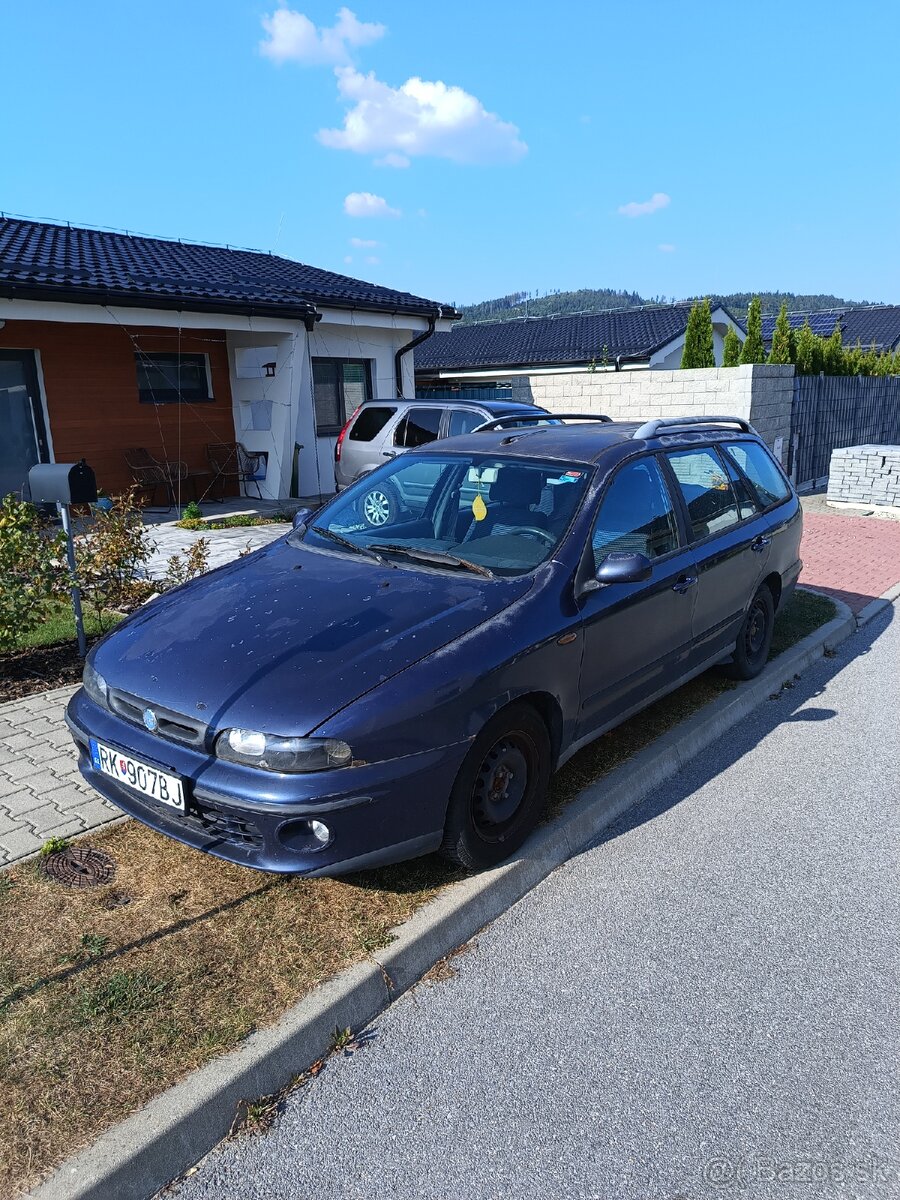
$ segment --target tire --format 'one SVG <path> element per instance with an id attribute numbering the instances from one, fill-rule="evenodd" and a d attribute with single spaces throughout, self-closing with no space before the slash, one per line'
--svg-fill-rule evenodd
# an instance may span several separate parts
<path id="1" fill-rule="evenodd" d="M 460 769 L 451 794 L 440 853 L 446 858 L 470 870 L 481 870 L 498 864 L 516 851 L 536 826 L 545 807 L 551 770 L 551 743 L 546 725 L 534 708 L 523 702 L 505 708 L 490 720 L 473 743 Z"/>
<path id="2" fill-rule="evenodd" d="M 734 651 L 732 663 L 726 667 L 726 673 L 732 678 L 743 680 L 752 679 L 759 675 L 766 664 L 771 646 L 774 628 L 774 603 L 771 589 L 764 584 L 756 593 L 744 618 Z"/>
<path id="3" fill-rule="evenodd" d="M 378 528 L 393 523 L 397 518 L 400 507 L 396 491 L 390 486 L 375 485 L 365 492 L 359 502 L 358 508 L 360 517 L 369 527 Z"/>

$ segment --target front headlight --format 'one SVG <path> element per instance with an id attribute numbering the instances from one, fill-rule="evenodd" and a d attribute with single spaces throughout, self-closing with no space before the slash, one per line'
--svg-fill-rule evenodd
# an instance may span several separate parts
<path id="1" fill-rule="evenodd" d="M 297 773 L 318 771 L 348 766 L 352 760 L 352 749 L 343 741 L 327 738 L 281 737 L 243 729 L 227 729 L 219 735 L 215 744 L 216 755 L 222 759 L 281 773 Z"/>
<path id="2" fill-rule="evenodd" d="M 89 698 L 101 707 L 108 708 L 108 688 L 105 679 L 98 673 L 90 662 L 86 662 L 83 672 L 82 684 Z"/>

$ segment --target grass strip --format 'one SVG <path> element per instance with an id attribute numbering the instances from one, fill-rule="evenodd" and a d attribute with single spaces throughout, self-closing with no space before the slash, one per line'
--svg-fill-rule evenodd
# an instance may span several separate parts
<path id="1" fill-rule="evenodd" d="M 112 856 L 119 868 L 113 883 L 86 891 L 65 889 L 44 877 L 40 858 L 0 873 L 0 1075 L 4 1083 L 4 1123 L 0 1141 L 0 1196 L 12 1195 L 215 1054 L 231 1049 L 256 1028 L 272 1022 L 319 983 L 389 942 L 391 930 L 460 875 L 434 856 L 338 880 L 309 880 L 255 873 L 197 853 L 133 821 L 91 838 L 91 844 Z M 557 810 L 589 783 L 594 782 L 734 684 L 712 670 L 580 751 L 552 780 L 550 810 Z M 778 620 L 773 657 L 834 617 L 834 604 L 819 596 L 800 591 Z"/>

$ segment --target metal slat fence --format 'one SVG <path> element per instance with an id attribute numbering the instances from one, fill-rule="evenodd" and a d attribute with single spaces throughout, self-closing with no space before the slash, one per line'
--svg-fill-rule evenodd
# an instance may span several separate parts
<path id="1" fill-rule="evenodd" d="M 900 445 L 900 377 L 820 376 L 797 376 L 794 381 L 793 402 L 791 420 L 791 473 L 798 487 L 827 478 L 832 449 L 869 444 Z"/>

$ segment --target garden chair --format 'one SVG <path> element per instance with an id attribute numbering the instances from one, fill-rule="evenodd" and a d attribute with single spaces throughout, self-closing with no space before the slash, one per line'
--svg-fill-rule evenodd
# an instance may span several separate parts
<path id="1" fill-rule="evenodd" d="M 255 477 L 266 457 L 261 453 L 247 451 L 240 443 L 232 442 L 207 443 L 206 451 L 213 477 L 211 488 L 219 487 L 219 502 L 224 500 L 226 482 L 230 480 L 237 482 L 240 494 L 246 494 L 244 488 L 251 484 L 256 488 L 258 498 L 262 499 L 259 483 Z"/>
<path id="2" fill-rule="evenodd" d="M 145 448 L 139 447 L 124 451 L 125 461 L 148 506 L 153 507 L 157 490 L 162 486 L 169 501 L 169 510 L 177 504 L 176 483 L 188 477 L 188 469 L 186 463 L 175 460 L 162 461 L 155 459 Z"/>

